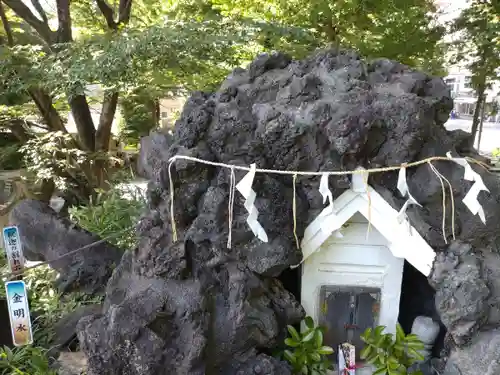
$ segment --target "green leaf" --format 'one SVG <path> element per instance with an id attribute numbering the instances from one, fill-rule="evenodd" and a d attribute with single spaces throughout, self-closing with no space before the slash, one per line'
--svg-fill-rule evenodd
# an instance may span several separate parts
<path id="1" fill-rule="evenodd" d="M 303 342 L 307 342 L 311 341 L 314 337 L 315 335 L 315 331 L 313 330 L 311 331 L 306 333 L 304 337 L 303 337 L 301 341 Z"/>
<path id="2" fill-rule="evenodd" d="M 322 346 L 323 342 L 323 335 L 322 331 L 318 329 L 315 333 L 315 345 L 318 349 L 319 348 Z"/>
<path id="3" fill-rule="evenodd" d="M 385 365 L 386 363 L 386 359 L 385 354 L 382 353 L 378 355 L 378 360 L 379 360 L 381 364 Z"/>
<path id="4" fill-rule="evenodd" d="M 372 351 L 372 347 L 371 345 L 367 345 L 361 350 L 360 354 L 360 358 L 363 359 L 364 359 L 368 358 Z"/>
<path id="5" fill-rule="evenodd" d="M 307 328 L 312 329 L 314 328 L 314 322 L 312 318 L 313 317 L 307 316 L 304 320 L 304 322 Z"/>
<path id="6" fill-rule="evenodd" d="M 363 338 L 367 340 L 372 336 L 373 330 L 372 328 L 367 328 L 361 336 L 361 338 Z"/>
<path id="7" fill-rule="evenodd" d="M 406 341 L 409 342 L 421 342 L 421 341 L 417 335 L 413 334 L 410 334 L 406 336 Z"/>
<path id="8" fill-rule="evenodd" d="M 301 338 L 299 334 L 293 326 L 289 325 L 287 327 L 288 331 L 292 337 L 295 341 L 301 341 Z"/>
<path id="9" fill-rule="evenodd" d="M 385 375 L 387 374 L 387 370 L 384 366 L 384 368 L 381 368 L 377 370 L 372 374 L 374 375 Z"/>
<path id="10" fill-rule="evenodd" d="M 404 340 L 405 336 L 405 333 L 403 329 L 399 323 L 396 326 L 396 337 L 397 341 L 401 341 Z"/>
<path id="11" fill-rule="evenodd" d="M 408 348 L 408 353 L 412 355 L 415 358 L 420 361 L 424 360 L 424 356 L 419 352 L 412 348 Z"/>
<path id="12" fill-rule="evenodd" d="M 425 348 L 424 344 L 420 341 L 416 342 L 409 342 L 407 343 L 407 347 L 417 350 L 421 350 Z"/>
<path id="13" fill-rule="evenodd" d="M 333 348 L 332 348 L 328 346 L 323 346 L 317 350 L 318 353 L 322 355 L 329 355 L 333 354 L 334 351 Z"/>
<path id="14" fill-rule="evenodd" d="M 286 360 L 292 364 L 292 365 L 296 363 L 296 358 L 292 352 L 288 350 L 285 350 L 284 352 L 284 356 Z"/>
<path id="15" fill-rule="evenodd" d="M 377 326 L 375 329 L 374 333 L 375 337 L 381 336 L 383 331 L 385 330 L 386 326 Z"/>
<path id="16" fill-rule="evenodd" d="M 285 343 L 287 346 L 294 347 L 298 347 L 300 344 L 301 343 L 294 340 L 291 338 L 287 338 L 285 339 Z"/>
<path id="17" fill-rule="evenodd" d="M 313 352 L 309 354 L 309 358 L 314 362 L 319 362 L 321 361 L 321 357 L 320 354 L 316 353 L 317 352 Z"/>

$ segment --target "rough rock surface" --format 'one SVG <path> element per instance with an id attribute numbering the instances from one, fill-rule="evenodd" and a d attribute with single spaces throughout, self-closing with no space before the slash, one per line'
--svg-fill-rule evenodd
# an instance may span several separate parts
<path id="1" fill-rule="evenodd" d="M 98 304 L 92 304 L 90 305 L 84 305 L 79 307 L 75 310 L 61 317 L 61 319 L 54 325 L 54 338 L 52 344 L 57 350 L 74 349 L 77 338 L 76 328 L 79 320 L 85 317 L 100 313 L 102 309 L 102 306 Z"/>
<path id="2" fill-rule="evenodd" d="M 58 370 L 57 371 L 58 375 L 85 375 L 87 368 L 87 358 L 84 352 L 62 352 L 59 356 L 57 363 Z"/>
<path id="3" fill-rule="evenodd" d="M 241 197 L 236 193 L 232 231 L 232 246 L 228 249 L 228 206 L 230 171 L 179 159 L 171 168 L 174 190 L 170 192 L 168 167 L 170 157 L 181 154 L 213 161 L 243 165 L 255 163 L 261 168 L 319 171 L 397 165 L 433 156 L 458 155 L 475 155 L 460 132 L 447 132 L 443 125 L 452 107 L 449 90 L 443 81 L 389 60 L 364 61 L 352 52 L 322 51 L 303 61 L 294 61 L 281 54 L 261 55 L 246 69 L 235 69 L 214 93 L 194 93 L 188 101 L 172 135 L 153 134 L 142 140 L 139 170 L 150 180 L 148 194 L 150 209 L 139 225 L 140 244 L 136 250 L 125 255 L 108 284 L 103 313 L 81 319 L 78 328 L 82 348 L 89 357 L 88 374 L 158 375 L 163 374 L 180 375 L 289 374 L 289 366 L 266 355 L 283 341 L 286 325 L 297 323 L 304 313 L 295 298 L 275 277 L 302 258 L 294 242 L 292 214 L 293 185 L 291 176 L 258 174 L 253 187 L 258 192 L 256 205 L 260 212 L 259 220 L 269 236 L 269 243 L 263 243 L 254 238 L 245 221 L 247 216 Z M 472 184 L 463 180 L 463 168 L 451 162 L 435 162 L 435 166 L 452 183 L 455 200 L 455 234 L 460 243 L 447 247 L 442 234 L 442 186 L 427 164 L 407 170 L 410 190 L 422 207 L 411 207 L 408 211 L 412 224 L 440 254 L 431 281 L 437 289 L 436 303 L 438 311 L 452 338 L 450 358 L 464 375 L 476 374 L 461 356 L 469 359 L 470 338 L 481 340 L 488 323 L 497 324 L 500 318 L 499 279 L 500 267 L 489 272 L 478 254 L 492 256 L 491 264 L 499 264 L 498 214 L 500 185 L 496 178 L 473 166 L 482 176 L 492 194 L 481 193 L 480 200 L 486 209 L 486 226 L 460 202 Z M 298 177 L 296 185 L 297 233 L 300 238 L 305 227 L 323 207 L 318 178 Z M 369 183 L 386 196 L 398 210 L 405 201 L 396 191 L 397 172 L 372 174 Z M 335 197 L 350 183 L 347 177 L 331 177 Z M 170 217 L 172 202 L 179 241 L 173 241 Z M 453 239 L 448 208 L 446 227 L 447 240 Z M 236 170 L 236 180 L 244 174 Z"/>
<path id="4" fill-rule="evenodd" d="M 480 259 L 473 253 L 471 245 L 455 242 L 444 252 L 437 255 L 430 281 L 436 289 L 435 303 L 443 323 L 457 345 L 465 344 L 481 327 L 487 320 L 489 313 L 489 302 L 490 290 L 487 285 L 487 278 L 483 277 Z"/>
<path id="5" fill-rule="evenodd" d="M 49 264 L 61 275 L 57 280 L 57 286 L 62 293 L 76 290 L 91 294 L 102 292 L 114 268 L 119 264 L 124 251 L 106 242 L 102 242 L 92 246 L 85 250 L 60 258 L 69 252 L 101 240 L 99 237 L 84 230 L 57 213 L 45 203 L 35 200 L 23 200 L 13 208 L 10 214 L 11 223 L 18 226 L 23 248 L 24 255 L 28 260 L 37 261 L 47 261 L 59 259 Z"/>
<path id="6" fill-rule="evenodd" d="M 474 374 L 495 375 L 500 373 L 500 330 L 492 330 L 494 331 L 482 332 L 475 336 L 469 345 L 465 347 L 453 350 L 447 362 L 443 375 L 465 375 Z"/>

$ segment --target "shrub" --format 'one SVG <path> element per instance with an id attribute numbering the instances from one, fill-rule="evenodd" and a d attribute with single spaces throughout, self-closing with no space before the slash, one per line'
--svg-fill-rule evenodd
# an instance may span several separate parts
<path id="1" fill-rule="evenodd" d="M 112 237 L 108 241 L 123 249 L 131 249 L 135 247 L 137 242 L 134 229 L 127 231 L 127 228 L 133 228 L 139 219 L 143 211 L 146 204 L 145 198 L 139 188 L 129 188 L 123 187 L 116 187 L 107 192 L 101 191 L 95 200 L 91 200 L 89 204 L 85 206 L 73 207 L 69 209 L 70 218 L 83 228 L 104 238 Z"/>
<path id="2" fill-rule="evenodd" d="M 14 144 L 1 146 L 0 147 L 0 170 L 14 170 L 23 168 L 24 166 L 22 158 L 22 154 L 20 152 L 21 145 L 17 143 Z M 0 137 L 3 136 L 0 132 Z"/>
<path id="3" fill-rule="evenodd" d="M 56 371 L 50 369 L 49 360 L 45 349 L 31 346 L 26 346 L 24 347 L 16 348 L 12 350 L 7 347 L 0 348 L 0 375 L 57 375 Z"/>
<path id="4" fill-rule="evenodd" d="M 322 328 L 315 326 L 312 317 L 305 317 L 304 322 L 307 329 L 301 334 L 292 326 L 288 326 L 289 337 L 285 340 L 285 345 L 291 348 L 284 351 L 284 357 L 291 365 L 295 374 L 314 375 L 323 375 L 327 374 L 327 370 L 331 369 L 332 365 L 327 356 L 333 353 L 333 348 L 323 345 L 323 333 Z"/>
<path id="5" fill-rule="evenodd" d="M 38 346 L 45 348 L 50 348 L 53 344 L 54 333 L 53 326 L 65 315 L 73 311 L 78 307 L 85 304 L 102 303 L 102 297 L 92 297 L 79 293 L 73 293 L 62 296 L 54 287 L 54 282 L 57 277 L 57 273 L 47 265 L 44 265 L 27 271 L 24 276 L 24 280 L 27 288 L 34 333 L 34 343 Z"/>
<path id="6" fill-rule="evenodd" d="M 396 336 L 389 334 L 383 334 L 385 326 L 379 326 L 374 329 L 369 328 L 362 334 L 361 338 L 366 344 L 365 348 L 360 352 L 360 357 L 377 368 L 373 375 L 405 375 L 409 374 L 416 375 L 421 375 L 421 371 L 408 372 L 409 368 L 418 361 L 424 359 L 420 352 L 425 347 L 416 335 L 412 334 L 406 335 L 401 326 L 397 323 Z"/>

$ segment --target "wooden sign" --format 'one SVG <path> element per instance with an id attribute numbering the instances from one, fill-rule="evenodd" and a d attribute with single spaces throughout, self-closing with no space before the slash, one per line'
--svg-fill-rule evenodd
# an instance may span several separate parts
<path id="1" fill-rule="evenodd" d="M 23 346 L 33 343 L 33 334 L 28 301 L 28 297 L 24 281 L 12 281 L 5 284 L 9 313 L 13 342 L 15 346 Z"/>
<path id="2" fill-rule="evenodd" d="M 24 258 L 22 250 L 22 246 L 19 234 L 18 228 L 15 226 L 11 226 L 3 228 L 3 234 L 4 246 L 6 253 L 10 271 L 12 273 L 14 273 L 22 271 L 24 267 Z"/>

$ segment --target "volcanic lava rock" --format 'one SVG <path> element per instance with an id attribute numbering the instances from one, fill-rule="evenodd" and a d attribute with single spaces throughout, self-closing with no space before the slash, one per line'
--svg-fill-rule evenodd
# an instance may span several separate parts
<path id="1" fill-rule="evenodd" d="M 453 350 L 447 362 L 443 375 L 483 374 L 492 375 L 500 373 L 500 332 L 499 329 L 480 333 L 472 339 L 471 343 L 467 346 Z"/>
<path id="2" fill-rule="evenodd" d="M 487 320 L 489 312 L 489 299 L 490 291 L 482 274 L 480 259 L 473 253 L 470 245 L 455 242 L 443 253 L 438 254 L 433 269 L 433 273 L 430 278 L 430 282 L 436 289 L 435 301 L 441 320 L 458 346 L 467 342 L 481 327 Z"/>
<path id="3" fill-rule="evenodd" d="M 45 203 L 40 201 L 27 199 L 17 204 L 10 213 L 10 220 L 12 224 L 18 226 L 23 248 L 23 252 L 26 259 L 36 261 L 50 261 L 50 266 L 56 270 L 60 275 L 56 282 L 61 293 L 77 291 L 93 295 L 103 292 L 106 284 L 114 268 L 118 265 L 123 254 L 123 250 L 119 249 L 107 242 L 102 242 L 99 237 L 84 230 L 56 212 Z M 97 243 L 84 250 L 68 255 L 73 250 L 93 244 Z"/>
<path id="4" fill-rule="evenodd" d="M 301 238 L 305 228 L 323 207 L 318 178 L 298 177 L 295 186 L 291 175 L 257 174 L 253 187 L 257 194 L 259 220 L 269 237 L 268 244 L 257 240 L 246 223 L 247 214 L 240 194 L 236 191 L 231 229 L 232 241 L 228 247 L 229 219 L 230 170 L 186 160 L 169 161 L 175 154 L 238 165 L 256 163 L 259 168 L 304 171 L 353 169 L 359 166 L 369 168 L 400 164 L 446 154 L 475 156 L 462 135 L 446 131 L 444 124 L 452 107 L 450 92 L 442 79 L 424 74 L 387 59 L 364 61 L 353 51 L 321 51 L 302 61 L 295 61 L 280 53 L 259 56 L 247 69 L 236 68 L 214 93 L 194 93 L 187 102 L 172 135 L 156 133 L 142 139 L 139 170 L 150 182 L 148 188 L 149 210 L 138 226 L 140 241 L 137 249 L 125 255 L 108 283 L 103 313 L 81 319 L 78 328 L 82 349 L 89 358 L 88 375 L 178 375 L 289 374 L 287 364 L 267 356 L 284 341 L 286 325 L 298 323 L 305 313 L 294 296 L 277 280 L 284 270 L 300 261 L 301 255 L 295 243 L 292 202 L 296 203 L 296 235 Z M 453 362 L 466 369 L 456 357 L 470 354 L 464 347 L 487 327 L 488 319 L 498 319 L 500 299 L 496 299 L 482 261 L 448 245 L 454 237 L 475 253 L 488 253 L 493 258 L 490 264 L 498 264 L 498 243 L 499 181 L 475 167 L 492 193 L 481 192 L 479 199 L 486 211 L 486 226 L 460 202 L 472 185 L 463 179 L 464 168 L 452 162 L 434 162 L 435 167 L 452 183 L 454 196 L 454 220 L 450 220 L 450 203 L 445 204 L 447 218 L 443 232 L 442 185 L 427 164 L 407 170 L 411 193 L 423 207 L 412 206 L 407 210 L 412 224 L 436 251 L 440 252 L 431 281 L 437 289 L 436 303 L 442 319 L 456 343 L 451 353 Z M 396 190 L 397 171 L 370 175 L 370 184 L 389 198 L 390 204 L 399 209 L 405 201 Z M 336 197 L 350 181 L 346 176 L 332 177 L 329 182 Z M 173 237 L 172 215 L 176 225 L 177 242 Z M 235 169 L 237 182 L 245 173 Z M 463 370 L 462 375 L 476 374 Z"/>

